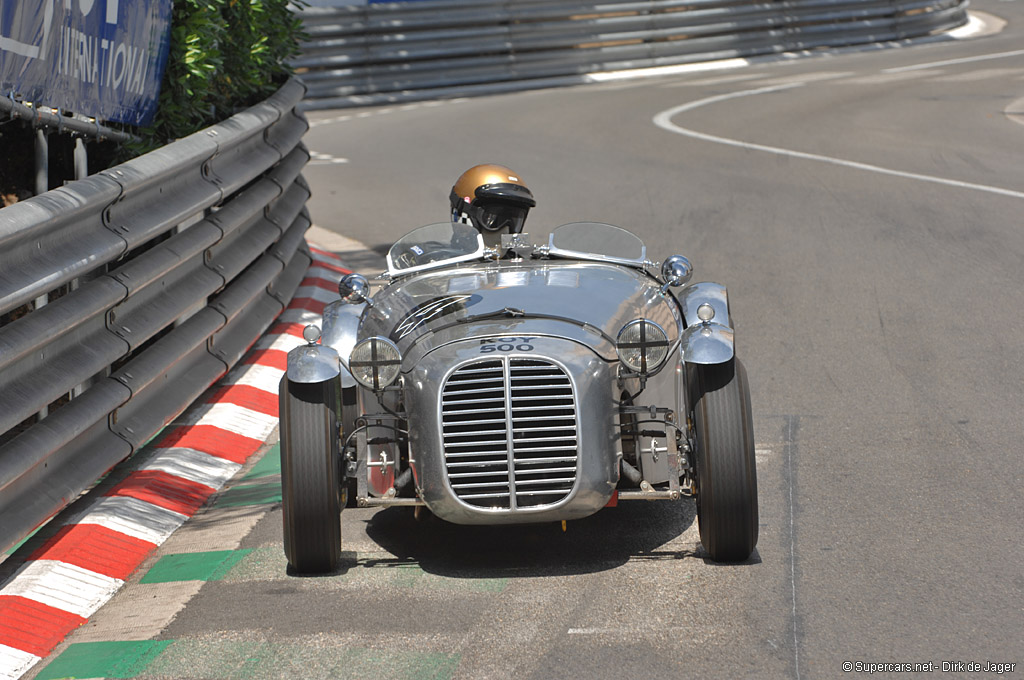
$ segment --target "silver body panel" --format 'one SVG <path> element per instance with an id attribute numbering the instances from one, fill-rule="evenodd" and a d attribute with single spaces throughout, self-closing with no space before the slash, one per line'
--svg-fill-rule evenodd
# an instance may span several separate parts
<path id="1" fill-rule="evenodd" d="M 711 322 L 696 324 L 687 328 L 683 336 L 684 358 L 687 363 L 702 364 L 719 364 L 731 360 L 734 355 L 734 338 L 732 329 L 722 325 Z"/>
<path id="2" fill-rule="evenodd" d="M 693 326 L 701 323 L 697 316 L 697 309 L 702 304 L 710 304 L 715 310 L 714 322 L 726 327 L 731 327 L 727 289 L 722 285 L 710 282 L 692 283 L 684 288 L 676 295 L 688 325 Z"/>
<path id="3" fill-rule="evenodd" d="M 290 381 L 297 383 L 318 383 L 337 377 L 341 370 L 338 353 L 332 347 L 313 344 L 301 346 L 289 351 L 287 358 L 287 376 Z"/>
<path id="4" fill-rule="evenodd" d="M 451 267 L 401 279 L 374 296 L 374 306 L 363 317 L 360 338 L 379 334 L 396 342 L 404 355 L 421 356 L 455 336 L 464 338 L 497 333 L 494 322 L 507 324 L 510 332 L 523 319 L 546 323 L 555 335 L 570 334 L 589 345 L 609 360 L 615 360 L 614 339 L 624 324 L 636 318 L 647 318 L 659 324 L 669 335 L 670 342 L 677 342 L 682 331 L 682 315 L 674 301 L 661 294 L 659 282 L 638 269 L 608 264 L 549 260 L 503 261 Z M 515 316 L 515 311 L 502 314 L 505 309 L 523 311 L 523 316 Z M 477 323 L 488 328 L 478 333 Z"/>
<path id="5" fill-rule="evenodd" d="M 359 324 L 362 314 L 368 306 L 364 303 L 354 304 L 343 300 L 339 300 L 327 305 L 323 312 L 322 319 L 321 340 L 322 344 L 334 348 L 343 363 L 340 369 L 342 388 L 355 387 L 356 382 L 347 367 L 348 358 L 358 339 Z"/>
<path id="6" fill-rule="evenodd" d="M 361 483 L 360 504 L 425 503 L 439 518 L 467 525 L 567 520 L 588 516 L 608 504 L 619 484 L 623 455 L 622 419 L 627 412 L 642 414 L 648 434 L 637 435 L 632 457 L 647 486 L 626 496 L 679 498 L 675 423 L 686 423 L 685 364 L 722 362 L 732 357 L 732 332 L 725 287 L 704 283 L 685 286 L 676 294 L 641 267 L 614 263 L 551 258 L 453 262 L 440 268 L 403 272 L 365 303 L 335 302 L 324 309 L 322 350 L 335 350 L 334 366 L 344 388 L 357 387 L 352 411 L 342 415 L 342 438 L 356 444 L 354 466 L 368 476 Z M 618 360 L 614 339 L 625 324 L 640 318 L 653 321 L 668 333 L 669 360 L 644 379 L 628 372 Z M 345 367 L 355 343 L 373 336 L 389 338 L 403 354 L 398 383 L 377 394 L 357 384 Z M 322 374 L 330 359 L 305 346 L 289 354 L 288 378 L 305 381 Z M 416 499 L 396 497 L 395 482 L 405 468 L 411 468 Z M 713 324 L 701 324 L 695 310 L 704 302 L 716 308 Z M 403 426 L 409 443 L 388 442 Z M 635 402 L 623 404 L 623 394 L 639 395 Z M 459 414 L 466 401 L 474 416 Z M 671 485 L 654 491 L 652 484 Z"/>
<path id="7" fill-rule="evenodd" d="M 404 278 L 375 295 L 372 308 L 362 314 L 359 338 L 380 335 L 395 340 L 403 354 L 402 403 L 410 416 L 409 451 L 418 495 L 438 517 L 457 523 L 478 524 L 533 522 L 581 518 L 606 506 L 618 482 L 621 453 L 617 423 L 620 367 L 613 342 L 622 326 L 637 318 L 649 318 L 664 328 L 675 344 L 683 331 L 682 315 L 674 300 L 660 293 L 660 284 L 641 270 L 611 264 L 537 260 L 520 262 L 502 261 L 449 267 Z M 541 361 L 560 368 L 572 388 L 576 437 L 572 461 L 562 461 L 542 473 L 526 472 L 513 436 L 503 443 L 504 452 L 489 457 L 491 471 L 501 468 L 503 474 L 467 479 L 457 475 L 481 459 L 458 460 L 463 451 L 445 445 L 442 393 L 450 377 L 461 368 L 494 361 L 507 368 L 517 361 Z M 537 486 L 537 477 L 565 474 L 573 480 L 566 492 L 537 499 L 522 490 Z M 494 490 L 507 494 L 507 507 L 489 506 L 460 494 L 459 482 L 480 486 L 484 496 Z M 559 442 L 549 442 L 544 460 L 567 458 Z M 499 409 L 513 431 L 511 402 Z M 377 399 L 361 389 L 367 408 Z M 671 369 L 663 372 L 671 383 Z"/>
<path id="8" fill-rule="evenodd" d="M 697 364 L 718 364 L 731 360 L 734 355 L 734 336 L 732 328 L 726 288 L 716 283 L 702 282 L 687 286 L 677 295 L 688 326 L 684 333 L 682 345 L 686 362 Z M 708 322 L 702 322 L 697 315 L 697 310 L 703 304 L 709 304 L 714 310 L 714 317 Z"/>
<path id="9" fill-rule="evenodd" d="M 456 523 L 481 524 L 543 521 L 579 518 L 591 514 L 607 504 L 617 484 L 619 451 L 616 426 L 615 367 L 586 346 L 570 340 L 540 337 L 519 345 L 533 348 L 527 352 L 513 351 L 482 355 L 477 340 L 450 343 L 428 354 L 404 377 L 406 406 L 411 413 L 430 414 L 409 430 L 412 466 L 420 496 L 437 516 Z M 543 370 L 548 375 L 560 372 L 558 389 L 565 415 L 556 424 L 551 396 L 535 394 L 553 388 L 537 389 L 505 376 L 515 371 Z M 474 377 L 462 381 L 465 391 L 452 400 L 452 378 L 461 372 Z M 479 375 L 491 373 L 496 383 L 485 387 Z M 471 424 L 451 426 L 454 417 L 469 418 Z"/>

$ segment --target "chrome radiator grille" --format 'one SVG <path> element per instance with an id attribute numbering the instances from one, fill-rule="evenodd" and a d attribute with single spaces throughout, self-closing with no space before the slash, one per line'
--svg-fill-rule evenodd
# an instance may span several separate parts
<path id="1" fill-rule="evenodd" d="M 441 396 L 443 446 L 448 479 L 457 497 L 471 506 L 514 510 L 556 503 L 568 495 L 576 482 L 578 450 L 575 401 L 572 384 L 562 368 L 545 360 L 503 357 L 468 364 L 455 371 L 443 386 Z"/>

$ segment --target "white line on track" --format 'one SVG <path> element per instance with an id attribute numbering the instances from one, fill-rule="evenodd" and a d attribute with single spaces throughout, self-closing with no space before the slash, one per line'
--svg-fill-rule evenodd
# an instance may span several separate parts
<path id="1" fill-rule="evenodd" d="M 793 418 L 787 418 L 787 427 L 786 439 L 789 443 L 785 446 L 786 452 L 787 476 L 789 496 L 789 520 L 791 588 L 792 602 L 792 616 L 795 677 L 800 680 L 800 666 L 797 601 L 797 595 L 795 571 L 795 529 L 793 475 L 793 465 L 792 460 L 795 437 L 793 430 Z"/>
<path id="2" fill-rule="evenodd" d="M 350 161 L 346 158 L 336 157 L 329 154 L 313 151 L 311 151 L 309 165 L 323 165 L 346 164 Z"/>
<path id="3" fill-rule="evenodd" d="M 429 108 L 461 103 L 468 100 L 464 97 L 443 100 L 431 100 L 411 103 L 399 106 L 365 110 L 343 114 L 325 119 L 308 121 L 311 128 L 357 120 L 370 118 L 381 115 L 385 115 L 395 112 L 402 112 L 411 111 L 423 108 Z M 339 159 L 340 162 L 347 162 L 347 159 Z"/>
<path id="4" fill-rule="evenodd" d="M 896 73 L 910 71 L 923 70 L 945 66 L 954 65 L 1006 58 L 1024 55 L 1024 49 L 998 53 L 994 53 L 990 54 L 939 61 L 892 68 L 882 70 L 883 73 Z"/>
<path id="5" fill-rule="evenodd" d="M 757 151 L 793 158 L 818 162 L 902 178 L 1011 197 L 1024 199 L 1024 192 L 986 185 L 891 169 L 875 165 L 759 144 L 702 133 L 673 123 L 672 119 L 676 116 L 709 105 L 738 98 L 778 92 L 803 86 L 803 82 L 760 88 L 710 97 L 671 108 L 655 115 L 653 121 L 655 125 L 670 132 L 701 140 L 748 150 Z"/>
<path id="6" fill-rule="evenodd" d="M 646 77 L 657 77 L 746 67 L 750 64 L 749 60 L 740 58 L 677 65 L 623 70 L 617 71 L 587 73 L 584 79 L 595 83 Z"/>
<path id="7" fill-rule="evenodd" d="M 699 72 L 742 68 L 758 63 L 795 59 L 821 53 L 810 50 L 801 50 L 763 57 L 721 59 L 713 61 L 605 72 L 596 72 L 585 74 L 585 79 L 590 82 L 599 83 L 648 77 L 655 77 L 695 73 Z M 985 20 L 973 13 L 968 13 L 968 22 L 959 28 L 949 31 L 941 37 L 958 40 L 969 39 L 984 33 L 988 26 Z M 877 50 L 880 45 L 898 46 L 915 42 L 913 38 L 906 41 L 891 41 L 851 46 L 847 48 L 837 48 L 834 52 L 863 51 Z M 691 85 L 696 83 L 689 81 L 682 83 L 669 83 L 666 87 Z M 1006 53 L 1006 56 L 1012 56 L 1016 53 Z"/>

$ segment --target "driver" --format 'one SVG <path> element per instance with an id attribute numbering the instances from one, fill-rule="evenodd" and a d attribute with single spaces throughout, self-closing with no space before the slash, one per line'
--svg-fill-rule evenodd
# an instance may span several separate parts
<path id="1" fill-rule="evenodd" d="M 529 209 L 535 206 L 536 202 L 531 192 L 517 174 L 509 168 L 494 164 L 481 164 L 473 167 L 464 172 L 455 183 L 450 194 L 452 221 L 473 226 L 482 234 L 486 247 L 500 246 L 500 233 L 521 233 Z"/>

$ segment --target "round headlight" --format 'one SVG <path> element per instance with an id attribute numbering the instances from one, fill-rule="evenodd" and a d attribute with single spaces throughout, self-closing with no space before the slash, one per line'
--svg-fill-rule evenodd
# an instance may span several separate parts
<path id="1" fill-rule="evenodd" d="M 657 369 L 664 361 L 668 355 L 669 344 L 666 332 L 657 324 L 647 319 L 637 319 L 626 324 L 619 333 L 616 343 L 616 348 L 619 359 L 627 368 L 636 373 L 645 374 Z"/>
<path id="2" fill-rule="evenodd" d="M 401 364 L 401 355 L 397 346 L 388 339 L 381 337 L 372 337 L 357 343 L 350 354 L 349 369 L 355 379 L 362 385 L 375 391 L 382 389 L 393 383 L 398 377 Z"/>

